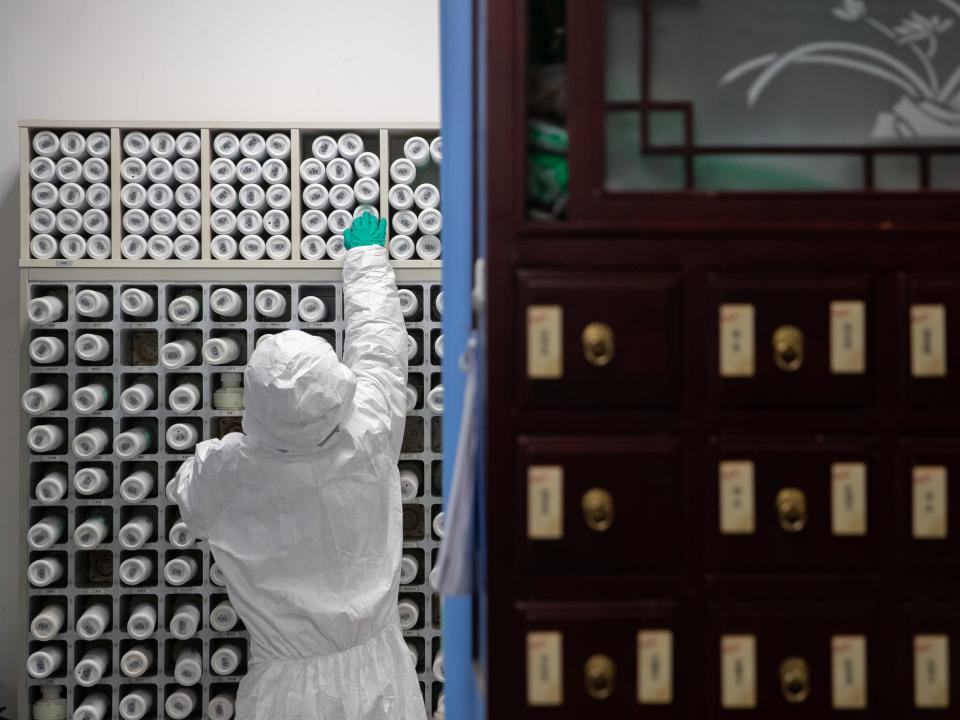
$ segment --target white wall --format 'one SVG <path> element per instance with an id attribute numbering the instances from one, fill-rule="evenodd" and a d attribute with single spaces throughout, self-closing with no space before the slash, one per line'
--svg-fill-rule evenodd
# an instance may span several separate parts
<path id="1" fill-rule="evenodd" d="M 3 0 L 0 4 L 0 308 L 0 374 L 0 453 L 7 471 L 0 476 L 0 705 L 8 705 L 7 717 L 16 716 L 17 648 L 25 628 L 19 612 L 23 584 L 18 572 L 22 535 L 18 526 L 22 496 L 12 460 L 20 455 L 17 438 L 18 297 L 18 119 L 193 120 L 439 122 L 439 0 Z"/>

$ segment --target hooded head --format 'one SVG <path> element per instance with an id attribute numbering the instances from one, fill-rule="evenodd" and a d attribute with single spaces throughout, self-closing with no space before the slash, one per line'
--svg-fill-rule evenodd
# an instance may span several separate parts
<path id="1" fill-rule="evenodd" d="M 323 339 L 295 329 L 264 337 L 253 352 L 244 374 L 244 406 L 243 429 L 246 434 L 267 446 L 282 450 L 308 450 L 320 444 L 335 430 L 353 399 L 356 383 L 355 374 L 339 361 L 333 348 Z"/>

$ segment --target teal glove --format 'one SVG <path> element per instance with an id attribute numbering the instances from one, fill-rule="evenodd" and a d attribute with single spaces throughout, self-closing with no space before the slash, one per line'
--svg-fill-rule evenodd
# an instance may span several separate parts
<path id="1" fill-rule="evenodd" d="M 344 246 L 348 250 L 358 247 L 371 245 L 384 246 L 386 235 L 386 219 L 377 220 L 371 212 L 365 212 L 353 222 L 352 227 L 344 232 Z"/>

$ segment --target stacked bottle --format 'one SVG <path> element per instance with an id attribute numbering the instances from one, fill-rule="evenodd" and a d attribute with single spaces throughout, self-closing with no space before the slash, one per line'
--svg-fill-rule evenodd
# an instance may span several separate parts
<path id="1" fill-rule="evenodd" d="M 431 141 L 419 136 L 412 136 L 403 143 L 403 156 L 392 161 L 390 168 L 391 187 L 387 196 L 391 210 L 391 227 L 392 235 L 389 244 L 390 255 L 395 259 L 406 260 L 417 258 L 424 260 L 438 260 L 441 254 L 440 234 L 442 227 L 442 214 L 440 210 L 439 169 L 442 157 L 440 136 Z"/>

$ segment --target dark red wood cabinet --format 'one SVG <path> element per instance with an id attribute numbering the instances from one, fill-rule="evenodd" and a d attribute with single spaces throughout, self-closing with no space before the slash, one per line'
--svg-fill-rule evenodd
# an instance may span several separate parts
<path id="1" fill-rule="evenodd" d="M 952 89 L 960 9 L 939 1 L 794 3 L 704 0 L 485 0 L 480 6 L 478 137 L 486 282 L 484 325 L 486 361 L 486 689 L 488 718 L 574 718 L 783 719 L 960 717 L 960 224 L 960 96 L 936 96 L 933 86 Z M 862 77 L 864 66 L 884 53 L 899 68 L 917 60 L 922 51 L 931 67 L 884 88 L 878 73 Z M 940 42 L 916 45 L 910 28 Z"/>

